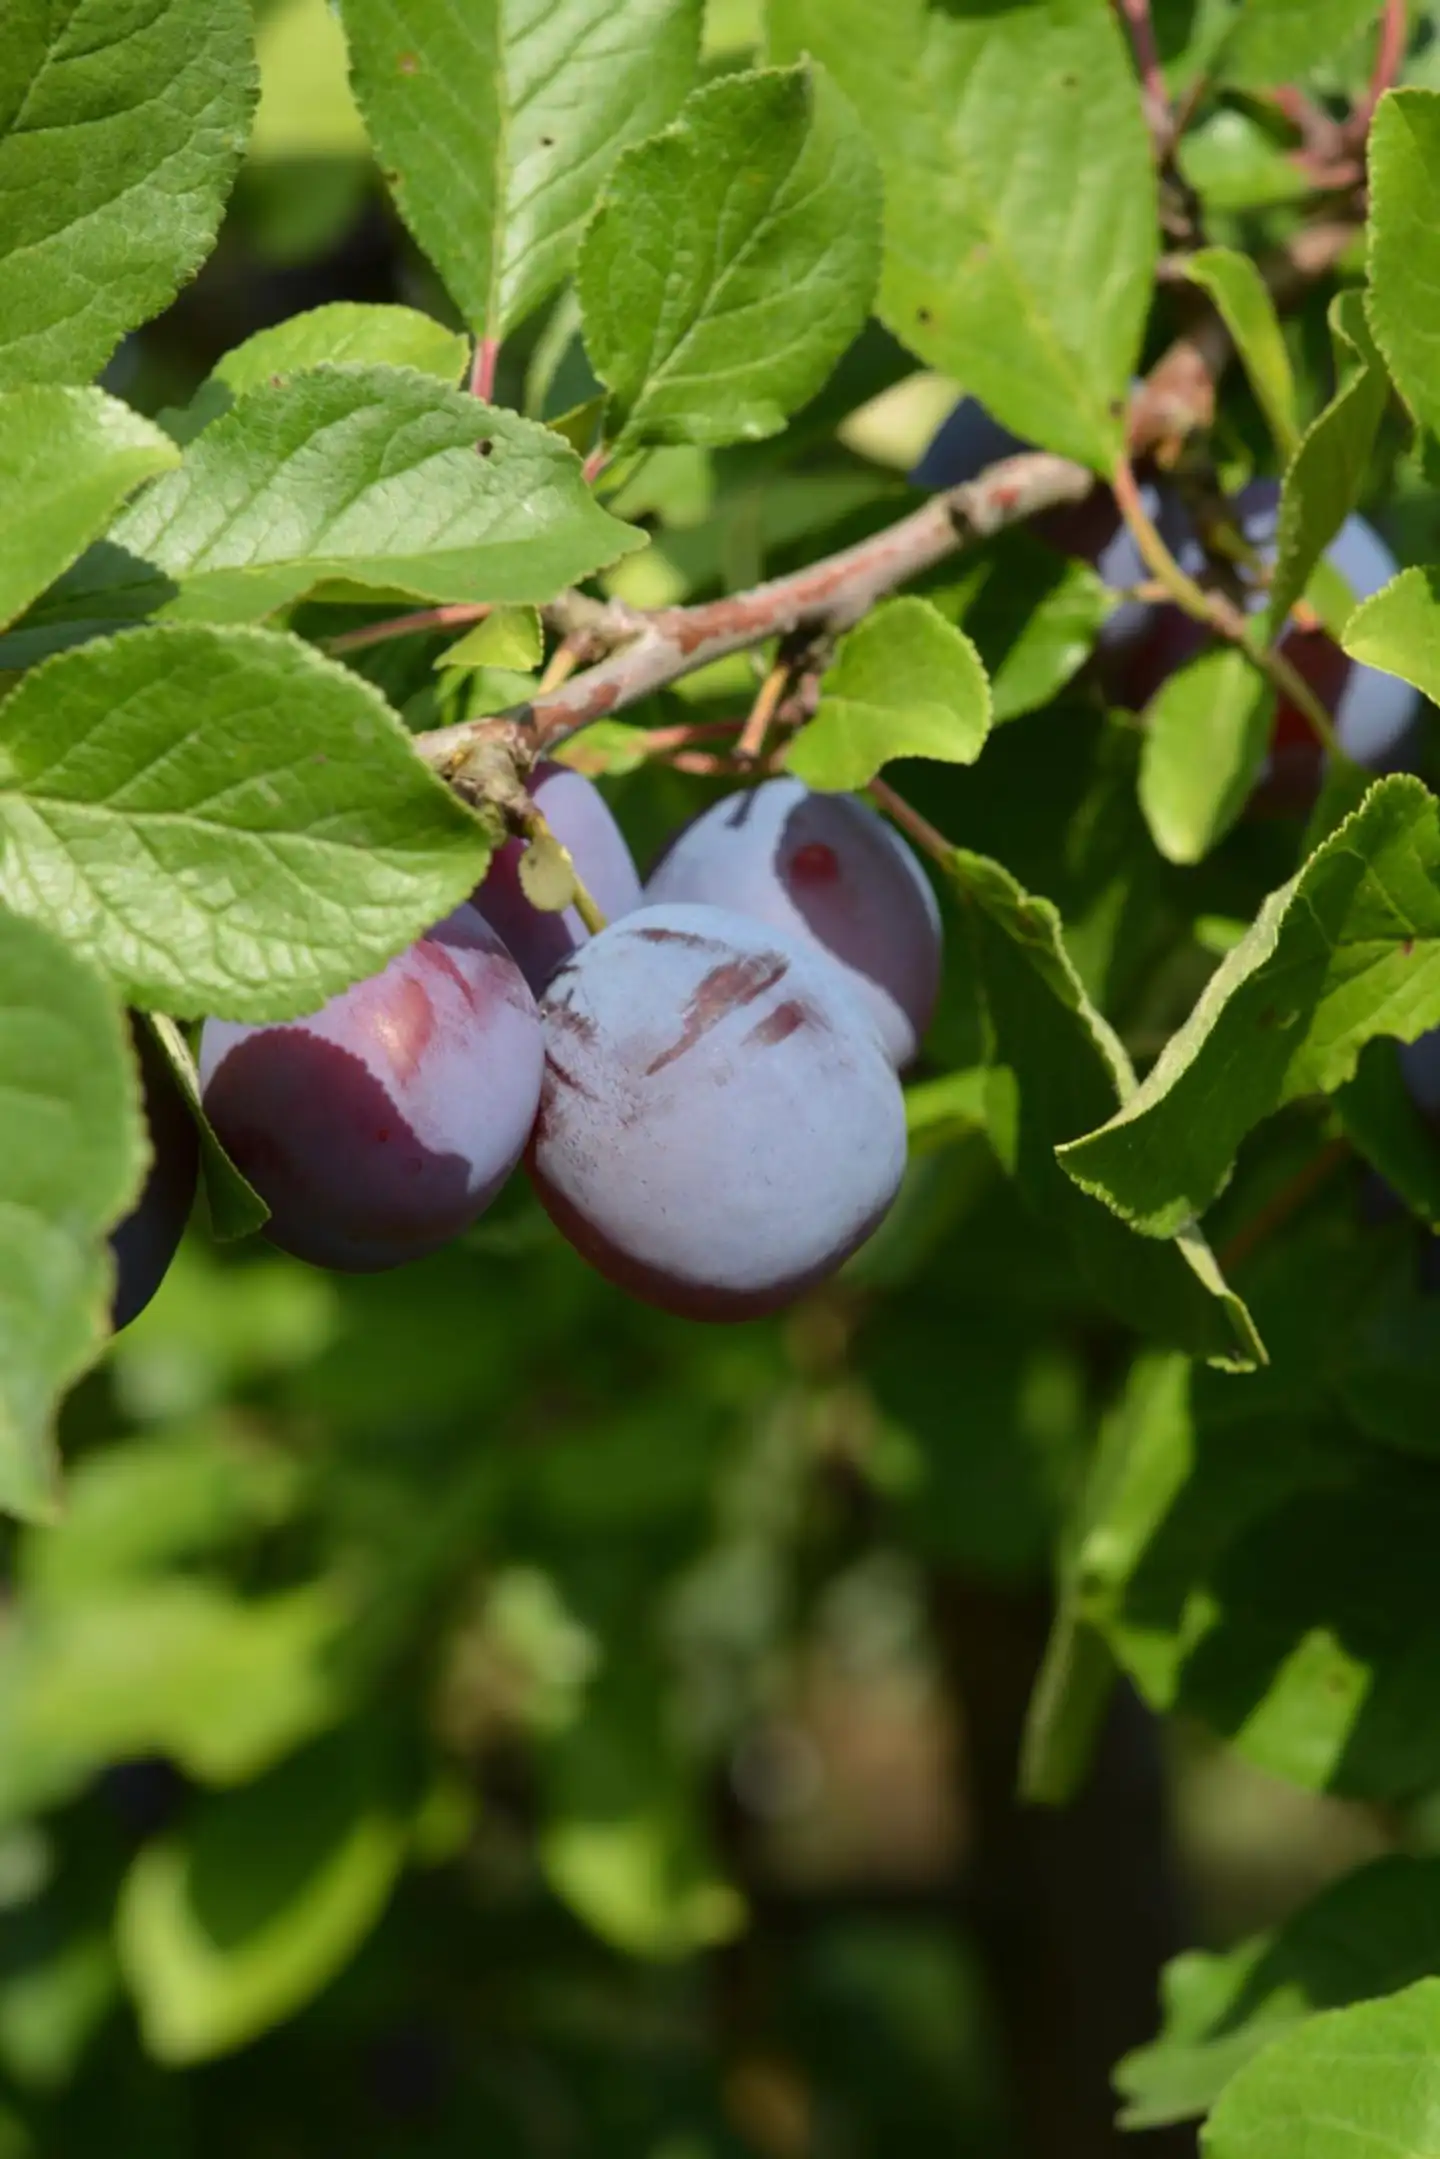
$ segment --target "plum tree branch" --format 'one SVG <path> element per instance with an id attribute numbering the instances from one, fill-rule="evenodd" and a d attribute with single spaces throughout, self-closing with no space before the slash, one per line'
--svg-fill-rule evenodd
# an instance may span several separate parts
<path id="1" fill-rule="evenodd" d="M 416 736 L 416 748 L 433 769 L 450 778 L 467 764 L 470 751 L 489 736 L 532 756 L 715 661 L 796 634 L 821 642 L 854 625 L 884 596 L 966 547 L 1048 510 L 1083 500 L 1098 482 L 1090 470 L 1049 452 L 1033 451 L 1001 460 L 971 481 L 937 495 L 895 524 L 832 556 L 743 592 L 696 604 L 645 611 L 571 592 L 544 610 L 547 622 L 565 639 L 586 639 L 597 662 L 503 714 L 463 722 Z M 1229 360 L 1230 340 L 1217 314 L 1206 306 L 1189 329 L 1171 345 L 1130 401 L 1126 431 L 1131 456 L 1165 448 L 1211 423 L 1216 381 Z M 1338 221 L 1306 228 L 1261 265 L 1279 306 L 1284 307 L 1333 266 L 1355 238 L 1356 225 Z"/>
<path id="2" fill-rule="evenodd" d="M 617 711 L 718 659 L 794 632 L 832 636 L 859 621 L 879 599 L 968 544 L 1058 505 L 1082 500 L 1096 482 L 1089 470 L 1048 453 L 1031 451 L 1003 460 L 972 481 L 938 495 L 890 528 L 799 571 L 721 599 L 645 613 L 611 609 L 611 620 L 623 642 L 601 662 L 503 717 L 530 729 L 537 749 L 555 745 L 581 727 Z M 429 763 L 445 770 L 487 722 L 458 723 L 415 738 Z"/>

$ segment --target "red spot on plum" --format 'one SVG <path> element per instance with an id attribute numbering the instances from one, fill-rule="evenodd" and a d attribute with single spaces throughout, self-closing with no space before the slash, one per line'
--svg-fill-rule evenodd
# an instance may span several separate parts
<path id="1" fill-rule="evenodd" d="M 841 867 L 837 851 L 825 842 L 811 841 L 798 848 L 790 858 L 788 867 L 790 882 L 810 886 L 834 882 L 841 876 Z"/>

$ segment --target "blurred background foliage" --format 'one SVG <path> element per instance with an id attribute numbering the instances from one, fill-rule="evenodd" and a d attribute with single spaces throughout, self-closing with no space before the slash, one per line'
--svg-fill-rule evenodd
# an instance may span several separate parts
<path id="1" fill-rule="evenodd" d="M 1110 2066 L 1155 2031 L 1159 1964 L 1188 1940 L 1220 1946 L 1281 1918 L 1328 1880 L 1426 1826 L 1282 1784 L 1180 1721 L 1162 1734 L 1131 1697 L 1116 1701 L 1085 1797 L 1065 1814 L 1019 1809 L 1012 1796 L 1022 1720 L 1048 1627 L 1055 1541 L 1132 1348 L 1036 1224 L 958 1094 L 954 1116 L 925 1125 L 901 1208 L 841 1280 L 780 1321 L 709 1331 L 635 1307 L 591 1276 L 544 1224 L 523 1183 L 459 1246 L 391 1277 L 332 1279 L 256 1245 L 220 1247 L 197 1221 L 163 1292 L 67 1406 L 68 1510 L 58 1530 L 6 1531 L 0 1658 L 0 2159 L 417 2159 L 483 2152 L 493 2159 L 873 2159 L 896 2152 L 1085 2155 L 1112 2150 Z M 1134 798 L 1135 735 L 1075 673 L 1095 601 L 1085 573 L 1009 539 L 954 596 L 1016 711 L 974 772 L 920 771 L 905 787 L 955 841 L 980 845 L 1061 906 L 1081 969 L 1142 1064 L 1194 999 L 1236 919 L 1291 867 L 1294 830 L 1253 820 L 1199 871 L 1172 871 L 1147 843 Z M 252 150 L 215 258 L 164 318 L 127 342 L 107 379 L 147 412 L 184 403 L 221 353 L 261 326 L 331 299 L 401 300 L 446 317 L 446 300 L 389 210 L 346 90 L 341 34 L 324 0 L 277 0 L 258 9 L 264 91 Z M 616 586 L 647 605 L 753 581 L 873 530 L 911 497 L 905 473 L 956 393 L 873 329 L 787 434 L 742 450 L 657 452 L 624 478 L 614 506 L 653 531 Z M 1416 1232 L 1370 1218 L 1347 1172 L 1293 1226 L 1282 1268 L 1243 1254 L 1236 1273 L 1278 1361 L 1246 1403 L 1297 1433 L 1289 1489 L 1334 1489 L 1359 1440 L 1283 1389 L 1331 1375 L 1354 1277 L 1410 1281 Z M 1216 236 L 1254 249 L 1283 229 L 1297 194 L 1272 115 L 1240 93 L 1217 98 L 1184 153 Z M 584 402 L 590 381 L 565 298 L 504 349 L 499 396 L 545 418 Z M 615 727 L 588 745 L 642 864 L 705 786 L 642 761 Z M 506 696 L 513 677 L 435 674 L 436 645 L 410 639 L 364 660 L 414 725 Z M 1435 552 L 1436 498 L 1394 428 L 1382 439 L 1369 509 L 1405 561 Z M 1218 1229 L 1249 1221 L 1314 1123 L 1297 1110 L 1246 1156 Z M 959 937 L 923 1080 L 974 1062 L 976 1017 Z M 1231 383 L 1217 441 L 1231 480 L 1264 460 L 1266 434 L 1242 384 Z M 748 697 L 756 676 L 747 658 L 691 679 L 635 719 Z M 713 0 L 708 66 L 747 61 L 757 30 L 752 0 Z M 1295 319 L 1292 346 L 1318 404 L 1328 366 L 1323 293 Z M 1158 9 L 1173 58 L 1205 11 Z M 1141 2135 L 1136 2151 L 1188 2149 L 1189 2129 Z M 1432 1350 L 1413 1355 L 1417 1401 L 1433 1402 Z M 1424 1420 L 1396 1403 L 1401 1449 Z"/>

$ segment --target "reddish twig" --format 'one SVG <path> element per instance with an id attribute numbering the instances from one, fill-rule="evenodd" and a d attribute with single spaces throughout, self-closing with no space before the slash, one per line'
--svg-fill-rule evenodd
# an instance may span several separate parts
<path id="1" fill-rule="evenodd" d="M 975 539 L 990 536 L 1047 508 L 1082 500 L 1095 484 L 1091 472 L 1062 458 L 1034 451 L 1003 460 L 972 482 L 939 495 L 893 526 L 800 571 L 741 593 L 693 606 L 666 608 L 640 617 L 631 640 L 598 664 L 508 717 L 528 725 L 539 747 L 554 745 L 590 722 L 609 716 L 711 662 L 795 631 L 831 635 L 861 619 L 878 600 Z M 427 761 L 444 770 L 462 753 L 483 721 L 457 724 L 415 738 Z"/>
<path id="2" fill-rule="evenodd" d="M 1150 0 L 1115 0 L 1128 31 L 1142 88 L 1147 120 L 1161 162 L 1167 158 L 1175 140 L 1173 116 L 1150 13 Z"/>
<path id="3" fill-rule="evenodd" d="M 1366 92 L 1353 111 L 1346 130 L 1350 144 L 1360 150 L 1366 142 L 1375 111 L 1381 98 L 1397 79 L 1408 47 L 1409 20 L 1406 0 L 1386 0 L 1382 15 L 1372 76 Z"/>
<path id="4" fill-rule="evenodd" d="M 1283 85 L 1269 92 L 1268 101 L 1299 133 L 1305 151 L 1321 164 L 1332 161 L 1347 151 L 1345 127 L 1304 91 L 1293 85 Z"/>
<path id="5" fill-rule="evenodd" d="M 324 650 L 335 656 L 360 650 L 401 636 L 472 625 L 488 616 L 492 610 L 490 604 L 457 603 L 431 607 L 364 625 L 322 640 Z"/>
<path id="6" fill-rule="evenodd" d="M 477 340 L 474 352 L 469 386 L 472 394 L 484 402 L 490 402 L 493 396 L 496 371 L 499 353 L 499 339 L 487 336 Z"/>
<path id="7" fill-rule="evenodd" d="M 768 672 L 754 700 L 735 749 L 737 759 L 750 763 L 758 762 L 763 753 L 770 728 L 791 681 L 791 666 L 781 657 Z"/>
<path id="8" fill-rule="evenodd" d="M 584 627 L 605 656 L 561 685 L 504 714 L 432 731 L 415 738 L 420 753 L 437 771 L 454 776 L 476 743 L 503 735 L 533 755 L 717 660 L 780 637 L 823 641 L 861 620 L 879 599 L 971 544 L 1053 508 L 1083 500 L 1097 483 L 1090 470 L 1047 452 L 1028 452 L 1000 461 L 972 481 L 941 494 L 884 531 L 788 576 L 710 602 L 645 612 L 571 593 L 545 609 L 546 620 L 563 635 Z M 1165 354 L 1131 401 L 1126 430 L 1132 456 L 1167 451 L 1213 419 L 1214 384 L 1229 359 L 1230 341 L 1217 314 L 1209 309 Z M 1303 230 L 1260 266 L 1280 306 L 1288 305 L 1354 241 L 1356 226 L 1338 222 Z M 1307 687 L 1296 678 L 1300 703 Z"/>
<path id="9" fill-rule="evenodd" d="M 1350 1143 L 1342 1137 L 1331 1140 L 1289 1180 L 1221 1248 L 1217 1255 L 1222 1271 L 1228 1275 L 1239 1267 L 1318 1191 L 1351 1155 Z"/>
<path id="10" fill-rule="evenodd" d="M 903 797 L 886 782 L 878 778 L 871 780 L 869 791 L 872 799 L 920 848 L 942 867 L 950 864 L 956 853 L 955 846 Z"/>

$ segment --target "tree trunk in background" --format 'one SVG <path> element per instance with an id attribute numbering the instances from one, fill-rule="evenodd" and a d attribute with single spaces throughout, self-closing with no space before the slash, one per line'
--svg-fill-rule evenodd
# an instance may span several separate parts
<path id="1" fill-rule="evenodd" d="M 1014 1792 L 1026 1709 L 1052 1617 L 1047 1598 L 940 1576 L 931 1587 L 935 1631 L 963 1733 L 961 1760 L 973 1829 L 963 1912 L 985 1963 L 1028 2159 L 1193 2159 L 1197 2139 L 1189 2126 L 1137 2134 L 1117 2129 L 1110 2073 L 1118 2058 L 1157 2030 L 1159 1969 L 1186 1941 L 1170 1871 L 1166 1799 L 1155 1723 L 1127 1687 L 1117 1688 L 1085 1789 L 1066 1810 L 1020 1806 Z"/>

